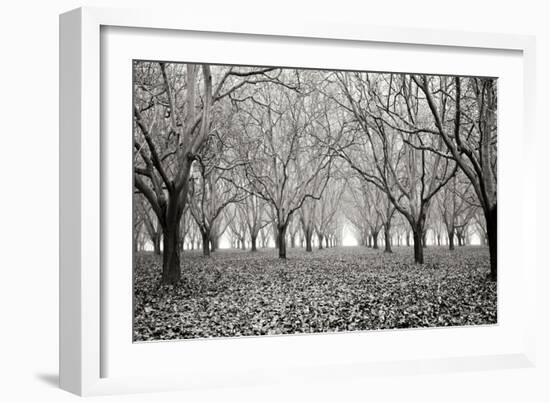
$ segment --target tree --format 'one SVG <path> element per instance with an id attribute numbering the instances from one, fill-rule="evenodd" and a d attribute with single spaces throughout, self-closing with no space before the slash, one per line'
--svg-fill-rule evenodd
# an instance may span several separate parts
<path id="1" fill-rule="evenodd" d="M 442 191 L 439 196 L 437 202 L 437 206 L 443 222 L 446 228 L 449 244 L 449 250 L 454 250 L 454 239 L 457 234 L 457 229 L 460 229 L 466 223 L 461 223 L 460 217 L 464 215 L 465 212 L 469 210 L 470 205 L 466 201 L 467 194 L 470 189 L 470 184 L 466 182 L 461 181 L 460 175 L 456 175 Z"/>
<path id="2" fill-rule="evenodd" d="M 246 134 L 240 138 L 240 144 L 234 148 L 240 150 L 240 160 L 246 161 L 242 168 L 242 176 L 247 182 L 247 186 L 238 186 L 263 200 L 271 207 L 276 232 L 276 245 L 279 250 L 279 258 L 286 258 L 286 245 L 287 229 L 294 213 L 300 209 L 308 200 L 320 198 L 329 178 L 333 156 L 325 145 L 317 139 L 313 132 L 321 129 L 316 124 L 316 100 L 306 82 L 306 77 L 302 77 L 303 72 L 296 70 L 285 71 L 284 80 L 285 85 L 267 83 L 253 93 L 235 101 L 239 102 L 241 114 L 241 132 Z"/>
<path id="3" fill-rule="evenodd" d="M 299 211 L 300 222 L 301 226 L 304 236 L 306 247 L 306 252 L 312 252 L 312 239 L 315 227 L 315 223 L 316 205 L 315 200 L 312 199 L 305 201 Z"/>
<path id="4" fill-rule="evenodd" d="M 423 108 L 418 95 L 418 88 L 412 76 L 403 74 L 337 73 L 336 77 L 343 94 L 343 99 L 337 102 L 350 113 L 355 128 L 348 131 L 349 137 L 338 149 L 339 155 L 365 180 L 384 192 L 395 207 L 409 222 L 413 235 L 415 263 L 420 263 L 424 261 L 422 241 L 427 214 L 431 200 L 456 172 L 456 166 L 452 159 L 441 152 L 444 146 L 441 140 L 424 136 L 425 131 L 419 128 L 426 119 L 427 111 Z"/>
<path id="5" fill-rule="evenodd" d="M 381 215 L 384 223 L 384 231 L 385 241 L 384 239 L 385 247 L 385 253 L 392 253 L 391 245 L 392 243 L 392 237 L 391 233 L 392 227 L 392 219 L 394 214 L 396 210 L 389 197 L 386 197 L 385 200 L 384 208 L 379 211 Z"/>
<path id="6" fill-rule="evenodd" d="M 137 252 L 141 250 L 140 242 L 143 237 L 143 228 L 145 224 L 145 213 L 142 204 L 141 195 L 138 193 L 134 193 L 133 198 L 134 207 L 133 214 L 133 225 L 134 223 L 133 232 L 133 251 Z"/>
<path id="7" fill-rule="evenodd" d="M 243 214 L 241 215 L 244 219 L 250 236 L 251 247 L 251 251 L 254 252 L 257 250 L 257 240 L 260 230 L 269 224 L 269 221 L 264 212 L 265 206 L 265 201 L 256 195 L 253 194 L 248 196 L 240 207 Z"/>
<path id="8" fill-rule="evenodd" d="M 496 80 L 491 78 L 465 77 L 455 77 L 450 84 L 446 79 L 423 76 L 413 78 L 426 97 L 426 101 L 432 114 L 436 130 L 454 159 L 471 183 L 482 207 L 485 218 L 490 255 L 491 267 L 490 275 L 492 280 L 497 280 L 497 144 L 496 140 L 497 130 L 496 120 L 497 100 Z M 455 123 L 451 129 L 445 122 L 446 107 L 437 106 L 437 97 L 441 100 L 440 104 L 454 103 Z"/>
<path id="9" fill-rule="evenodd" d="M 196 158 L 197 162 L 195 171 L 196 175 L 191 178 L 189 205 L 190 211 L 202 235 L 203 251 L 204 256 L 210 256 L 210 252 L 216 250 L 218 246 L 218 240 L 234 218 L 223 220 L 222 212 L 229 204 L 240 202 L 245 198 L 245 194 L 233 185 L 232 172 L 231 166 L 233 162 L 222 149 L 224 144 L 223 140 L 217 136 L 211 136 L 207 143 L 206 151 Z"/>
<path id="10" fill-rule="evenodd" d="M 321 198 L 317 203 L 316 210 L 317 210 L 316 219 L 314 220 L 315 226 L 315 231 L 318 235 L 319 245 L 318 244 L 319 249 L 323 249 L 323 240 L 325 240 L 325 246 L 329 248 L 329 238 L 331 230 L 334 226 L 335 219 L 337 218 L 337 214 L 342 196 L 343 188 L 338 182 L 331 180 Z"/>
<path id="11" fill-rule="evenodd" d="M 135 149 L 134 168 L 134 184 L 137 190 L 143 194 L 150 204 L 163 230 L 163 259 L 162 282 L 166 284 L 176 284 L 180 278 L 179 225 L 187 200 L 191 168 L 199 151 L 211 133 L 213 116 L 216 104 L 223 100 L 234 91 L 249 83 L 254 83 L 256 75 L 265 80 L 267 73 L 275 69 L 259 69 L 227 67 L 216 67 L 214 78 L 209 64 L 174 64 L 137 61 L 134 64 L 134 145 Z"/>
<path id="12" fill-rule="evenodd" d="M 247 234 L 247 229 L 242 206 L 239 202 L 238 204 L 229 205 L 224 211 L 225 218 L 228 223 L 228 227 L 232 241 L 232 248 L 240 249 L 244 250 L 246 246 L 245 242 Z"/>
<path id="13" fill-rule="evenodd" d="M 159 255 L 161 254 L 162 229 L 159 224 L 156 215 L 152 211 L 151 207 L 146 202 L 140 194 L 136 194 L 137 209 L 138 215 L 141 219 L 144 226 L 149 239 L 153 247 L 154 254 Z"/>
<path id="14" fill-rule="evenodd" d="M 345 195 L 345 203 L 350 207 L 345 209 L 344 215 L 355 231 L 355 236 L 360 246 L 371 246 L 371 230 L 372 226 L 371 222 L 373 218 L 372 214 L 373 212 L 372 206 L 369 200 L 368 184 L 355 177 L 350 177 L 347 182 L 347 191 Z"/>

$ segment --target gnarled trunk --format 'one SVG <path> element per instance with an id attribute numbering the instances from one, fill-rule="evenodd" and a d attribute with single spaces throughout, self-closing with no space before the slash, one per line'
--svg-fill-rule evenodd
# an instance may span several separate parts
<path id="1" fill-rule="evenodd" d="M 414 257 L 415 263 L 423 264 L 424 262 L 423 249 L 423 244 L 422 240 L 423 232 L 421 228 L 415 228 L 413 231 L 413 237 Z"/>
<path id="2" fill-rule="evenodd" d="M 174 285 L 178 283 L 180 279 L 180 266 L 179 233 L 179 220 L 175 220 L 173 221 L 169 221 L 163 229 L 163 260 L 162 283 L 165 284 L 170 284 Z"/>
<path id="3" fill-rule="evenodd" d="M 286 259 L 286 234 L 287 226 L 285 225 L 278 225 L 277 228 L 277 243 L 279 251 L 279 258 L 284 259 Z"/>
<path id="4" fill-rule="evenodd" d="M 409 221 L 413 234 L 413 241 L 414 255 L 415 263 L 422 264 L 424 263 L 424 256 L 423 251 L 426 232 L 424 229 L 426 215 L 425 211 L 422 207 L 421 210 L 420 215 L 416 221 Z M 424 207 L 427 208 L 427 206 Z"/>
<path id="5" fill-rule="evenodd" d="M 255 235 L 251 235 L 251 252 L 253 252 L 257 251 L 256 240 L 257 240 L 257 236 Z"/>
<path id="6" fill-rule="evenodd" d="M 378 232 L 374 232 L 372 235 L 372 239 L 373 243 L 372 245 L 373 249 L 378 249 Z"/>

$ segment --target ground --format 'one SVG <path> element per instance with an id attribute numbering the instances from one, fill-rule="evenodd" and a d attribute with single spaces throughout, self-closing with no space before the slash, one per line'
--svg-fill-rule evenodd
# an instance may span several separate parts
<path id="1" fill-rule="evenodd" d="M 413 265 L 412 249 L 403 247 L 390 254 L 362 247 L 342 247 L 308 253 L 300 249 L 289 249 L 288 259 L 280 260 L 273 248 L 256 252 L 231 250 L 215 252 L 210 258 L 203 258 L 199 252 L 184 252 L 182 256 L 182 281 L 178 287 L 160 286 L 162 258 L 151 253 L 137 253 L 134 280 L 134 341 L 174 339 L 345 331 L 381 329 L 495 324 L 497 319 L 496 310 L 496 283 L 488 281 L 489 257 L 487 247 L 461 247 L 449 252 L 445 247 L 429 247 L 425 249 L 425 265 Z"/>

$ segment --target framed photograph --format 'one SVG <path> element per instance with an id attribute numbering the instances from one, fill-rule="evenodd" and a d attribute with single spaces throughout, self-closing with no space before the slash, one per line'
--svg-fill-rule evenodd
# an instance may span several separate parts
<path id="1" fill-rule="evenodd" d="M 526 234 L 535 232 L 533 202 L 527 190 L 534 186 L 533 137 L 534 39 L 526 36 L 387 28 L 309 21 L 301 23 L 190 18 L 150 11 L 81 8 L 60 16 L 60 382 L 63 389 L 82 395 L 246 385 L 303 380 L 330 380 L 384 373 L 391 375 L 533 366 L 535 263 Z"/>

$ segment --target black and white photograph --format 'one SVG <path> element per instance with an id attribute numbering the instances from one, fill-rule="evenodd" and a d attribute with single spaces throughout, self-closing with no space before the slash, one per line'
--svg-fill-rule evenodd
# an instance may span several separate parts
<path id="1" fill-rule="evenodd" d="M 212 1 L 145 0 L 24 0 L 3 3 L 2 38 L 2 217 L 2 385 L 0 402 L 76 403 L 88 398 L 94 403 L 326 403 L 368 401 L 374 403 L 550 402 L 550 345 L 548 249 L 550 245 L 550 135 L 546 116 L 550 110 L 550 29 L 545 2 L 397 0 L 391 2 L 344 0 Z"/>
<path id="2" fill-rule="evenodd" d="M 386 330 L 409 328 L 497 325 L 497 149 L 498 77 L 451 76 L 428 72 L 349 71 L 269 66 L 220 65 L 197 62 L 134 60 L 132 65 L 133 173 L 133 342 L 168 340 Z"/>

